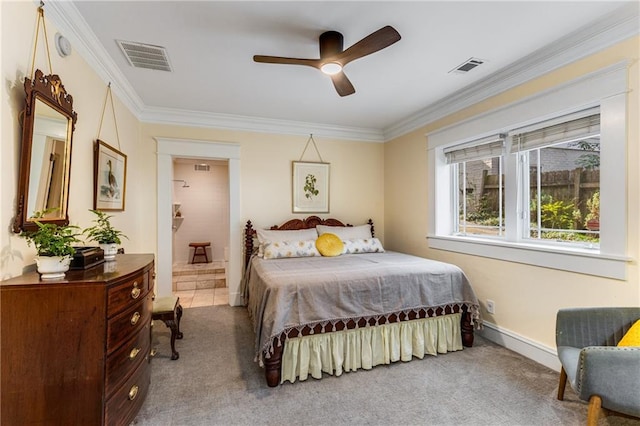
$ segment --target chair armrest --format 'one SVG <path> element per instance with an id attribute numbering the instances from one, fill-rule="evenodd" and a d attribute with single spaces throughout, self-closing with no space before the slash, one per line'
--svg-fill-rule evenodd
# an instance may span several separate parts
<path id="1" fill-rule="evenodd" d="M 634 416 L 640 417 L 640 379 L 640 347 L 617 347 L 585 347 L 580 354 L 579 368 L 577 382 L 577 391 L 580 398 L 587 401 L 593 395 L 600 395 L 603 407 Z"/>
<path id="2" fill-rule="evenodd" d="M 636 320 L 640 319 L 640 307 L 601 307 L 597 308 L 578 308 L 562 309 L 558 311 L 556 323 L 556 346 L 567 346 L 579 348 L 590 346 L 615 346 Z"/>

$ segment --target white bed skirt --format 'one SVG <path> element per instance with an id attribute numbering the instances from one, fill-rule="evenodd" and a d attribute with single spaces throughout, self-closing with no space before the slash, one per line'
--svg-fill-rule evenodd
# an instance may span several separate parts
<path id="1" fill-rule="evenodd" d="M 298 379 L 302 382 L 310 376 L 320 380 L 323 372 L 333 375 L 339 376 L 343 373 L 360 369 L 370 369 L 377 365 L 400 361 L 410 361 L 414 356 L 421 359 L 427 354 L 434 355 L 463 349 L 460 326 L 461 314 L 457 313 L 443 316 L 419 319 L 382 325 L 293 338 L 287 339 L 284 345 L 282 357 L 281 384 L 288 380 L 293 383 Z"/>

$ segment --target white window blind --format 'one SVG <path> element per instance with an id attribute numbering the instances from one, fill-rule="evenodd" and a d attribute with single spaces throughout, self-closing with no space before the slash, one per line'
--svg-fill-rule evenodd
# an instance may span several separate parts
<path id="1" fill-rule="evenodd" d="M 600 134 L 600 114 L 598 109 L 591 109 L 537 124 L 535 129 L 531 127 L 515 130 L 509 133 L 513 137 L 512 147 L 511 152 L 522 151 L 526 151 L 547 146 L 589 138 Z"/>
<path id="2" fill-rule="evenodd" d="M 445 155 L 447 164 L 450 164 L 501 156 L 503 154 L 504 140 L 504 135 L 500 134 L 446 148 L 443 151 Z"/>

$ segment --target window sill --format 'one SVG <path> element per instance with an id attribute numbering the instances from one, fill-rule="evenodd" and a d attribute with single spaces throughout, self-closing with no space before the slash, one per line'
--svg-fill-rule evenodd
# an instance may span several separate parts
<path id="1" fill-rule="evenodd" d="M 427 237 L 430 248 L 443 250 L 520 263 L 554 269 L 620 280 L 626 280 L 627 263 L 632 259 L 622 256 L 615 256 L 602 254 L 594 250 L 575 248 L 559 248 L 547 245 L 502 241 L 464 236 L 450 236 L 428 235 Z"/>

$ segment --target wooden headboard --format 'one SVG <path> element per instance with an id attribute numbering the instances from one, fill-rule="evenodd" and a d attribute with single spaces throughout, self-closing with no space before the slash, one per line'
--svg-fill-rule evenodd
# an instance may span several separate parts
<path id="1" fill-rule="evenodd" d="M 281 225 L 275 225 L 270 228 L 270 230 L 297 230 L 314 228 L 318 225 L 337 226 L 344 226 L 351 227 L 351 224 L 345 224 L 341 221 L 333 218 L 323 219 L 317 216 L 310 216 L 303 219 L 291 219 Z M 254 250 L 254 237 L 256 233 L 250 220 L 248 220 L 245 229 L 245 268 L 248 266 L 251 256 Z M 371 232 L 373 238 L 374 236 L 374 227 L 372 219 L 370 219 L 366 222 L 371 226 Z"/>

